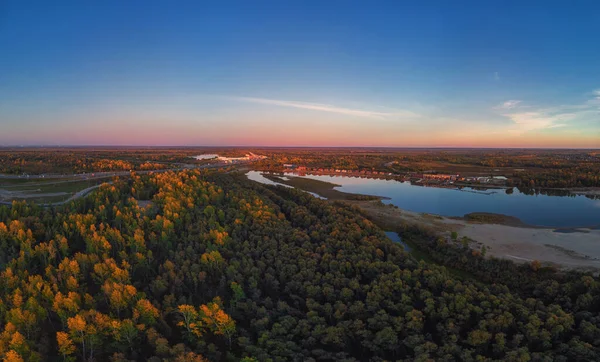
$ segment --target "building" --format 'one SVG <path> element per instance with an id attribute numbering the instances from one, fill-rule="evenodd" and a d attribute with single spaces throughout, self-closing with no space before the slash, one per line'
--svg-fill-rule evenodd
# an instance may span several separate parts
<path id="1" fill-rule="evenodd" d="M 460 176 L 458 175 L 438 174 L 424 174 L 423 177 L 424 179 L 443 180 L 449 180 L 454 181 Z"/>
<path id="2" fill-rule="evenodd" d="M 257 155 L 253 153 L 250 152 L 243 157 L 227 157 L 219 156 L 217 159 L 222 162 L 227 163 L 235 163 L 251 161 L 261 160 L 266 158 L 266 156 Z"/>

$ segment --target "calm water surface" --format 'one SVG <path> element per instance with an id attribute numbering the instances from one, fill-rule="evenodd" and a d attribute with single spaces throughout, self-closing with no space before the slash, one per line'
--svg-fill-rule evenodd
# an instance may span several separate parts
<path id="1" fill-rule="evenodd" d="M 409 183 L 389 180 L 346 177 L 320 176 L 309 175 L 304 177 L 335 183 L 343 186 L 336 189 L 346 192 L 366 194 L 389 197 L 384 203 L 390 203 L 400 208 L 417 212 L 423 212 L 449 216 L 461 216 L 473 212 L 488 212 L 508 215 L 516 217 L 524 222 L 532 225 L 564 227 L 590 226 L 600 224 L 600 200 L 593 200 L 580 195 L 570 196 L 527 195 L 520 192 L 515 188 L 513 194 L 508 194 L 502 189 L 489 189 L 485 191 L 480 191 L 465 187 L 463 190 L 416 186 Z"/>
<path id="2" fill-rule="evenodd" d="M 406 210 L 436 214 L 447 216 L 461 216 L 474 212 L 486 212 L 502 214 L 516 217 L 528 224 L 543 226 L 566 227 L 600 226 L 600 200 L 594 200 L 581 196 L 569 196 L 527 195 L 520 192 L 515 188 L 513 194 L 508 194 L 502 189 L 489 189 L 485 191 L 479 191 L 467 187 L 462 190 L 415 186 L 407 182 L 400 182 L 392 180 L 372 179 L 352 177 L 314 175 L 308 175 L 304 177 L 329 182 L 341 185 L 337 190 L 345 192 L 381 196 L 391 198 L 382 202 L 390 203 Z"/>
<path id="3" fill-rule="evenodd" d="M 245 175 L 249 178 L 248 179 L 261 183 L 271 185 L 279 185 L 284 187 L 293 188 L 295 187 L 288 185 L 276 182 L 273 181 L 263 176 L 261 172 L 255 171 L 250 171 Z M 301 190 L 308 193 L 315 197 L 319 198 L 320 199 L 326 200 L 327 198 L 319 195 L 315 193 L 309 191 Z M 286 177 L 280 177 L 285 180 L 290 180 Z"/>
<path id="4" fill-rule="evenodd" d="M 393 241 L 399 243 L 403 247 L 405 251 L 409 252 L 412 250 L 411 249 L 407 244 L 403 242 L 401 238 L 396 232 L 386 231 L 385 233 L 388 238 Z"/>

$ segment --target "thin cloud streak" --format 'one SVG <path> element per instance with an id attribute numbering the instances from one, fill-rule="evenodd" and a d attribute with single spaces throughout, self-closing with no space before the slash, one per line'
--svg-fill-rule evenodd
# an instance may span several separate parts
<path id="1" fill-rule="evenodd" d="M 503 114 L 515 123 L 515 128 L 509 129 L 509 132 L 516 134 L 522 134 L 531 131 L 552 128 L 563 127 L 567 125 L 564 123 L 554 123 L 557 122 L 565 122 L 576 118 L 574 114 L 547 115 L 542 112 L 521 112 L 523 113 Z"/>
<path id="2" fill-rule="evenodd" d="M 529 132 L 570 126 L 568 122 L 588 117 L 588 118 L 600 110 L 600 90 L 596 90 L 591 93 L 595 98 L 587 101 L 582 104 L 566 105 L 556 106 L 558 107 L 542 108 L 525 112 L 516 110 L 520 108 L 527 108 L 520 106 L 521 101 L 511 100 L 505 102 L 500 105 L 493 108 L 494 110 L 508 111 L 514 110 L 512 113 L 503 113 L 502 116 L 509 118 L 514 124 L 508 131 L 513 134 L 520 135 Z"/>
<path id="3" fill-rule="evenodd" d="M 513 109 L 517 107 L 522 102 L 519 100 L 509 100 L 495 107 L 495 109 Z"/>
<path id="4" fill-rule="evenodd" d="M 371 118 L 376 118 L 380 119 L 385 118 L 396 117 L 417 118 L 421 116 L 411 111 L 406 111 L 384 112 L 346 108 L 325 104 L 304 102 L 269 99 L 249 97 L 227 97 L 230 99 L 237 101 L 247 102 L 270 105 L 303 109 L 309 110 L 326 112 L 342 114 L 352 116 Z"/>

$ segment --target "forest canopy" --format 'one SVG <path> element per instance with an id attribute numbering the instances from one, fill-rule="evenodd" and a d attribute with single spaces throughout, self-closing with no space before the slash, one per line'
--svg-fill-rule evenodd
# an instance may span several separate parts
<path id="1" fill-rule="evenodd" d="M 514 288 L 481 268 L 484 281 L 461 279 L 439 266 L 417 261 L 386 237 L 382 230 L 351 206 L 319 200 L 299 190 L 259 185 L 235 174 L 193 170 L 132 176 L 103 186 L 93 194 L 55 209 L 17 202 L 0 208 L 0 357 L 7 361 L 162 361 L 270 361 L 457 360 L 560 361 L 600 359 L 599 283 L 591 275 L 573 274 L 560 283 L 547 277 L 540 288 Z M 530 276 L 520 279 L 525 283 L 535 279 Z"/>

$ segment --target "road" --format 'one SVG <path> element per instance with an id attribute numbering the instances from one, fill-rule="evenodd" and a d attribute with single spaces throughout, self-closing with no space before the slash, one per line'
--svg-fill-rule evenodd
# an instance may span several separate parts
<path id="1" fill-rule="evenodd" d="M 59 206 L 74 200 L 78 198 L 83 197 L 87 195 L 104 184 L 112 184 L 112 182 L 106 182 L 108 183 L 104 183 L 90 187 L 87 188 L 79 191 L 66 200 L 60 202 L 45 204 L 41 204 L 40 206 L 46 207 L 55 206 Z"/>
<path id="2" fill-rule="evenodd" d="M 80 177 L 84 180 L 100 179 L 115 176 L 129 176 L 132 171 L 124 171 L 120 172 L 106 172 L 90 174 L 75 174 L 70 176 L 60 175 L 37 175 L 29 176 L 25 179 L 37 179 L 60 178 L 76 178 Z M 186 167 L 167 169 L 154 170 L 134 171 L 137 174 L 162 173 L 172 171 L 176 172 L 179 171 L 195 169 L 202 169 L 219 168 L 231 166 L 230 164 L 214 164 L 210 165 L 205 165 Z M 66 200 L 58 202 L 39 205 L 44 207 L 59 206 L 74 200 L 85 196 L 102 185 L 102 183 L 79 191 L 77 192 Z M 0 179 L 24 179 L 22 176 L 12 175 L 0 174 Z M 0 201 L 0 205 L 12 206 L 12 201 Z M 59 183 L 77 181 L 76 179 L 74 180 L 63 181 L 55 182 Z M 55 184 L 53 183 L 43 183 L 47 185 Z M 112 182 L 107 182 L 108 184 L 112 184 Z"/>
<path id="3" fill-rule="evenodd" d="M 174 171 L 179 171 L 189 169 L 220 168 L 232 165 L 230 164 L 211 164 L 209 165 L 201 165 L 197 166 L 191 165 L 186 165 L 182 167 L 176 168 L 152 170 L 148 170 L 107 172 L 99 172 L 79 174 L 72 174 L 68 175 L 64 174 L 54 174 L 32 175 L 22 176 L 24 175 L 0 174 L 0 179 L 19 179 L 23 180 L 42 179 L 56 179 L 71 178 L 69 179 L 80 178 L 85 180 L 110 177 L 113 176 L 126 176 L 133 172 L 140 174 Z"/>

